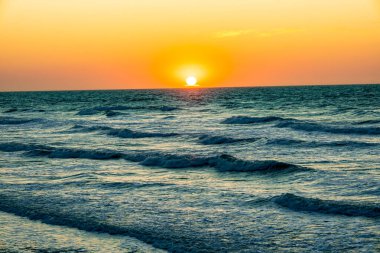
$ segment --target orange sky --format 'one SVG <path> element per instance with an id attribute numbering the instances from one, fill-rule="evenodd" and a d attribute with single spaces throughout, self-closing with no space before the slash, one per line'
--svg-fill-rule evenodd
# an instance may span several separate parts
<path id="1" fill-rule="evenodd" d="M 201 87 L 324 84 L 362 83 L 380 83 L 380 0 L 221 0 L 27 0 L 0 0 L 0 90 L 42 90 L 97 89 L 160 88 L 184 87 L 186 77 L 192 75 L 197 77 Z"/>

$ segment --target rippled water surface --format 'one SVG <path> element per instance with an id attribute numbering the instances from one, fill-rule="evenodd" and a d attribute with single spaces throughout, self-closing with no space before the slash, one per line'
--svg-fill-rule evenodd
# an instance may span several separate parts
<path id="1" fill-rule="evenodd" d="M 0 93 L 0 252 L 241 252 L 380 252 L 380 85 L 362 86 L 337 86 L 163 90 Z"/>

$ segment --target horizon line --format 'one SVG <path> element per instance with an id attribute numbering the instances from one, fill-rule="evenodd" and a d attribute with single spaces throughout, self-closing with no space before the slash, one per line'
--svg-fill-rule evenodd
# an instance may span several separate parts
<path id="1" fill-rule="evenodd" d="M 176 87 L 154 88 L 136 88 L 114 89 L 87 89 L 69 90 L 71 89 L 65 90 L 53 90 L 55 89 L 49 90 L 8 90 L 0 91 L 0 93 L 25 92 L 68 92 L 91 91 L 116 91 L 139 90 L 177 90 L 181 89 L 185 90 L 204 89 L 212 89 L 235 88 L 259 88 L 294 87 L 306 87 L 311 86 L 309 87 L 322 86 L 345 86 L 376 85 L 380 85 L 380 83 L 338 83 L 334 84 L 298 84 L 276 85 L 266 85 L 244 86 L 217 86 L 213 87 L 209 86 L 185 87 Z"/>

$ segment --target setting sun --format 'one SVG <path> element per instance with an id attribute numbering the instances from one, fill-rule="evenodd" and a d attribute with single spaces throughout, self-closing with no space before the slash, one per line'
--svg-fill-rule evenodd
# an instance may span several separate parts
<path id="1" fill-rule="evenodd" d="M 192 76 L 188 76 L 186 79 L 186 86 L 195 87 L 193 86 L 198 86 L 197 83 L 198 81 L 196 77 Z"/>
<path id="2" fill-rule="evenodd" d="M 21 90 L 147 89 L 180 88 L 195 86 L 206 88 L 219 87 L 264 86 L 316 84 L 334 84 L 353 83 L 357 84 L 378 83 L 380 79 L 380 46 L 380 23 L 379 0 L 282 1 L 266 0 L 242 1 L 212 0 L 208 1 L 194 0 L 177 1 L 171 0 L 144 0 L 136 1 L 102 0 L 51 1 L 43 0 L 0 0 L 0 91 Z M 192 85 L 185 82 L 189 76 L 196 77 L 197 83 Z"/>

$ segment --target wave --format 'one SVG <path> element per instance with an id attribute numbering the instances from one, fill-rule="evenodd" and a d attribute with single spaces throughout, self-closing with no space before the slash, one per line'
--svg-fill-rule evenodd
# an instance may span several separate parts
<path id="1" fill-rule="evenodd" d="M 180 134 L 174 133 L 163 133 L 147 132 L 143 132 L 135 131 L 127 129 L 120 129 L 104 126 L 90 126 L 74 125 L 71 129 L 75 131 L 86 132 L 91 132 L 100 131 L 110 136 L 114 136 L 122 138 L 129 138 L 133 139 L 144 138 L 167 137 L 179 136 L 178 135 Z"/>
<path id="2" fill-rule="evenodd" d="M 268 139 L 267 144 L 272 145 L 289 146 L 300 145 L 307 144 L 307 142 L 302 140 L 290 139 L 275 139 L 273 140 L 269 140 Z"/>
<path id="3" fill-rule="evenodd" d="M 380 144 L 380 143 L 361 142 L 351 141 L 335 141 L 331 142 L 313 142 L 310 144 L 315 146 L 322 147 L 338 147 L 342 146 L 347 147 L 354 147 L 359 148 L 364 147 L 362 148 L 368 147 L 379 146 Z"/>
<path id="4" fill-rule="evenodd" d="M 97 107 L 80 110 L 77 114 L 78 115 L 94 115 L 103 112 L 117 111 L 134 110 L 157 110 L 161 111 L 166 112 L 177 110 L 179 109 L 178 107 L 166 106 L 101 106 Z"/>
<path id="5" fill-rule="evenodd" d="M 135 189 L 149 187 L 156 187 L 173 186 L 174 184 L 161 183 L 155 182 L 149 182 L 145 183 L 137 182 L 102 182 L 104 183 L 99 183 L 101 187 L 106 188 L 118 188 L 118 189 L 122 188 L 126 188 Z"/>
<path id="6" fill-rule="evenodd" d="M 229 117 L 220 123 L 224 124 L 253 124 L 264 123 L 277 122 L 276 127 L 281 128 L 290 128 L 296 130 L 300 130 L 310 132 L 324 132 L 336 134 L 346 134 L 369 135 L 380 135 L 380 127 L 352 127 L 348 126 L 344 127 L 334 126 L 311 122 L 304 121 L 288 118 L 284 118 L 275 116 L 261 117 L 237 116 Z M 380 121 L 376 120 L 371 120 L 367 121 L 360 122 L 358 123 L 367 124 L 374 124 L 380 122 Z"/>
<path id="7" fill-rule="evenodd" d="M 107 134 L 111 136 L 116 136 L 122 138 L 145 138 L 164 137 L 171 137 L 179 135 L 175 133 L 162 133 L 142 132 L 134 131 L 127 129 L 109 129 L 108 131 L 107 129 Z"/>
<path id="8" fill-rule="evenodd" d="M 154 155 L 149 155 L 143 159 L 140 163 L 142 165 L 146 166 L 150 166 L 166 168 L 192 168 L 197 167 L 208 166 L 209 164 L 209 158 L 205 157 L 199 157 L 188 155 L 182 155 L 162 154 L 152 154 Z"/>
<path id="9" fill-rule="evenodd" d="M 106 111 L 105 115 L 108 117 L 115 117 L 124 115 L 126 114 L 121 112 L 115 111 L 109 110 L 111 111 Z"/>
<path id="10" fill-rule="evenodd" d="M 39 109 L 33 108 L 35 109 L 30 108 L 26 109 L 10 108 L 10 109 L 3 111 L 3 113 L 7 113 L 22 112 L 44 112 L 47 111 L 43 109 Z"/>
<path id="11" fill-rule="evenodd" d="M 168 106 L 162 106 L 157 108 L 160 110 L 166 112 L 170 111 L 179 110 L 179 109 L 178 107 Z"/>
<path id="12" fill-rule="evenodd" d="M 316 198 L 308 198 L 288 193 L 286 193 L 279 196 L 272 197 L 273 202 L 283 207 L 296 211 L 317 212 L 317 213 L 330 214 L 352 216 L 362 216 L 374 218 L 375 217 L 380 217 L 380 205 L 369 204 L 359 203 L 354 203 L 341 201 L 327 200 L 323 200 Z"/>
<path id="13" fill-rule="evenodd" d="M 324 125 L 316 123 L 310 122 L 306 122 L 295 120 L 289 120 L 291 121 L 287 121 L 279 122 L 276 126 L 276 127 L 281 128 L 291 128 L 295 130 L 300 130 L 310 132 L 324 132 L 336 134 L 346 134 L 369 135 L 380 135 L 380 127 L 341 127 Z"/>
<path id="14" fill-rule="evenodd" d="M 7 152 L 11 152 L 24 151 L 26 156 L 46 157 L 50 158 L 71 159 L 87 159 L 100 160 L 123 159 L 133 162 L 139 162 L 141 165 L 168 168 L 181 168 L 205 166 L 208 165 L 209 158 L 205 157 L 197 157 L 189 155 L 177 155 L 148 152 L 141 152 L 125 153 L 108 150 L 91 150 L 67 148 L 59 148 L 43 145 L 12 143 L 0 143 L 0 151 Z"/>
<path id="15" fill-rule="evenodd" d="M 177 118 L 174 116 L 165 116 L 167 117 L 163 117 L 163 119 L 171 120 Z"/>
<path id="16" fill-rule="evenodd" d="M 123 154 L 118 152 L 111 151 L 105 150 L 87 150 L 79 149 L 59 148 L 55 148 L 49 147 L 47 148 L 37 149 L 31 150 L 26 153 L 27 156 L 39 156 L 51 158 L 72 159 L 83 159 L 104 160 L 108 160 L 119 159 L 123 158 Z"/>
<path id="17" fill-rule="evenodd" d="M 51 181 L 60 181 L 76 179 L 88 178 L 92 178 L 96 179 L 97 178 L 95 173 L 89 173 L 81 172 L 83 173 L 71 174 L 73 175 L 59 176 L 50 176 L 48 179 Z"/>
<path id="18" fill-rule="evenodd" d="M 287 146 L 306 147 L 314 148 L 312 147 L 349 147 L 362 148 L 378 146 L 380 145 L 380 143 L 361 142 L 351 141 L 342 141 L 322 142 L 314 141 L 310 142 L 302 140 L 290 139 L 275 139 L 273 140 L 269 140 L 268 139 L 267 144 L 272 145 Z"/>
<path id="19" fill-rule="evenodd" d="M 34 144 L 25 144 L 13 142 L 9 142 L 11 143 L 0 143 L 0 151 L 7 152 L 12 152 L 27 151 L 43 149 L 52 149 L 49 147 L 44 145 Z"/>
<path id="20" fill-rule="evenodd" d="M 257 138 L 242 138 L 238 139 L 229 137 L 217 136 L 205 135 L 203 135 L 199 137 L 199 142 L 202 144 L 207 145 L 211 145 L 224 144 L 242 142 L 252 142 L 257 140 Z"/>
<path id="21" fill-rule="evenodd" d="M 380 120 L 364 120 L 366 121 L 361 121 L 354 123 L 357 125 L 372 124 L 376 124 L 380 123 Z"/>
<path id="22" fill-rule="evenodd" d="M 77 114 L 78 115 L 94 115 L 100 112 L 104 112 L 116 110 L 129 110 L 133 107 L 127 106 L 110 106 L 108 107 L 104 106 L 100 106 L 102 107 L 97 107 L 85 109 L 80 110 Z"/>
<path id="23" fill-rule="evenodd" d="M 71 130 L 82 132 L 86 132 L 103 131 L 112 130 L 113 128 L 105 126 L 85 126 L 76 124 L 72 128 L 71 126 Z"/>
<path id="24" fill-rule="evenodd" d="M 21 124 L 30 123 L 38 120 L 34 119 L 19 118 L 11 117 L 0 117 L 0 125 L 17 125 Z"/>
<path id="25" fill-rule="evenodd" d="M 279 117 L 274 116 L 260 117 L 239 116 L 234 116 L 229 118 L 228 118 L 221 122 L 223 124 L 247 124 L 266 123 L 278 121 L 281 121 L 286 120 L 286 119 Z"/>
<path id="26" fill-rule="evenodd" d="M 224 154 L 216 156 L 200 156 L 181 154 L 168 154 L 156 152 L 136 152 L 126 153 L 109 150 L 94 150 L 63 148 L 56 148 L 43 145 L 8 143 L 2 143 L 0 146 L 0 151 L 6 152 L 25 151 L 25 156 L 32 156 L 53 158 L 66 159 L 84 159 L 103 160 L 124 159 L 128 161 L 140 163 L 139 165 L 166 168 L 170 169 L 183 168 L 211 167 L 221 172 L 268 172 L 291 171 L 302 171 L 311 169 L 292 164 L 276 161 L 269 160 L 265 161 L 251 161 L 239 159 L 229 155 Z"/>
<path id="27" fill-rule="evenodd" d="M 16 112 L 19 110 L 16 108 L 13 108 L 9 109 L 3 112 L 4 113 L 11 113 Z"/>
<path id="28" fill-rule="evenodd" d="M 224 124 L 248 124 L 263 123 L 267 123 L 271 122 L 284 120 L 283 118 L 274 116 L 262 117 L 257 117 L 239 116 L 233 116 L 222 121 L 221 123 Z"/>
<path id="29" fill-rule="evenodd" d="M 181 155 L 163 154 L 157 153 L 159 154 L 140 155 L 132 157 L 126 157 L 127 160 L 138 162 L 142 165 L 166 168 L 186 168 L 207 167 L 211 167 L 221 172 L 262 172 L 295 171 L 310 170 L 310 169 L 295 165 L 276 161 L 250 161 L 239 159 L 229 155 L 224 154 L 222 155 L 207 157 L 188 155 Z"/>
<path id="30" fill-rule="evenodd" d="M 260 161 L 250 161 L 239 159 L 229 155 L 224 154 L 210 159 L 209 164 L 213 167 L 220 171 L 233 172 L 269 172 L 292 171 L 297 171 L 310 170 L 310 169 L 292 164 L 272 160 Z"/>
<path id="31" fill-rule="evenodd" d="M 90 150 L 67 148 L 58 148 L 45 145 L 29 144 L 25 144 L 10 142 L 12 143 L 0 143 L 0 151 L 7 152 L 17 152 L 22 151 L 26 152 L 24 155 L 31 156 L 66 159 L 70 158 L 74 158 L 89 159 L 100 160 L 119 159 L 123 157 L 123 154 L 119 152 L 104 150 Z"/>
<path id="32" fill-rule="evenodd" d="M 380 187 L 376 187 L 378 188 L 374 188 L 366 190 L 361 192 L 363 194 L 375 195 L 380 196 Z"/>

